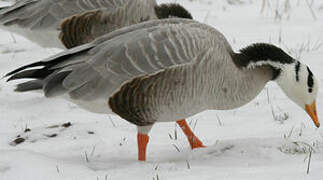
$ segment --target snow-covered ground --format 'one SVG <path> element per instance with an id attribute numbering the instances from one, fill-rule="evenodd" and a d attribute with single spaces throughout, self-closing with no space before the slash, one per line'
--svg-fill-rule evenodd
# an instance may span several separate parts
<path id="1" fill-rule="evenodd" d="M 181 130 L 172 123 L 155 124 L 150 134 L 151 138 L 148 148 L 148 161 L 143 163 L 136 160 L 137 156 L 136 127 L 119 118 L 120 117 L 89 113 L 62 99 L 46 99 L 39 92 L 17 93 L 12 91 L 15 83 L 6 83 L 4 79 L 0 79 L 0 180 L 121 180 L 125 179 L 152 180 L 180 179 L 191 180 L 223 179 L 228 180 L 323 180 L 323 130 L 315 128 L 312 122 L 305 112 L 290 101 L 274 82 L 269 83 L 259 96 L 246 106 L 230 111 L 209 111 L 198 114 L 188 120 L 196 133 L 208 148 L 191 150 Z M 255 42 L 270 42 L 279 46 L 311 67 L 322 84 L 323 76 L 323 1 L 314 0 L 310 9 L 306 0 L 267 0 L 264 7 L 261 0 L 183 0 L 179 2 L 191 11 L 195 19 L 209 24 L 223 32 L 235 50 Z M 18 36 L 4 31 L 0 31 L 0 76 L 19 66 L 45 58 L 60 51 L 56 49 L 44 49 Z M 323 115 L 322 109 L 323 93 L 321 88 L 317 102 L 319 118 Z M 27 139 L 16 146 L 11 142 L 18 137 Z M 313 149 L 309 170 L 307 175 L 309 155 Z M 61 125 L 71 121 L 71 126 L 62 127 Z M 159 2 L 169 2 L 172 0 L 159 0 Z"/>

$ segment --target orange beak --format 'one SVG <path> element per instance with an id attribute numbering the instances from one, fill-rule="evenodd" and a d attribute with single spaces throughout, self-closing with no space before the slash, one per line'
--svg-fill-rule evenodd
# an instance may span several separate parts
<path id="1" fill-rule="evenodd" d="M 305 109 L 308 114 L 312 119 L 316 127 L 318 128 L 320 127 L 320 123 L 318 119 L 316 108 L 316 102 L 314 101 L 312 105 L 305 105 Z"/>

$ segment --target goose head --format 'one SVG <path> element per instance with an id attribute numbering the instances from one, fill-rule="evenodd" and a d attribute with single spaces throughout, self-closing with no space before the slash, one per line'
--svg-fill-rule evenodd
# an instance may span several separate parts
<path id="1" fill-rule="evenodd" d="M 272 80 L 276 81 L 286 95 L 294 102 L 299 106 L 306 111 L 313 121 L 316 127 L 319 127 L 320 125 L 317 114 L 316 107 L 316 99 L 317 97 L 319 84 L 318 81 L 308 66 L 296 60 L 283 51 L 282 49 L 273 45 L 264 43 L 256 43 L 245 48 L 241 49 L 239 54 L 236 54 L 238 61 L 235 62 L 237 66 L 244 67 L 248 69 L 258 67 L 265 66 L 269 66 L 273 71 L 273 75 Z"/>
<path id="2" fill-rule="evenodd" d="M 184 7 L 179 4 L 175 3 L 164 3 L 166 4 L 161 4 L 154 7 L 155 13 L 158 19 L 175 18 L 173 17 L 180 18 L 193 19 L 193 18 L 189 11 L 184 8 Z"/>
<path id="3" fill-rule="evenodd" d="M 296 60 L 295 63 L 285 65 L 281 67 L 281 71 L 279 76 L 277 77 L 276 81 L 287 96 L 299 106 L 305 110 L 312 119 L 317 128 L 320 125 L 317 114 L 316 107 L 316 100 L 318 92 L 318 81 L 308 66 L 303 64 Z"/>

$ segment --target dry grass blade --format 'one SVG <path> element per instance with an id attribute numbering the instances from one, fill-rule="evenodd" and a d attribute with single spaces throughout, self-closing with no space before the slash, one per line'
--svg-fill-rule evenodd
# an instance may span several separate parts
<path id="1" fill-rule="evenodd" d="M 310 168 L 311 159 L 312 153 L 313 150 L 311 148 L 309 155 L 308 163 L 307 170 L 307 174 L 309 174 Z"/>
<path id="2" fill-rule="evenodd" d="M 267 86 L 266 90 L 267 98 L 267 103 L 270 104 L 270 99 L 269 92 L 269 88 Z"/>
<path id="3" fill-rule="evenodd" d="M 90 154 L 92 156 L 94 156 L 95 148 L 96 150 L 96 145 L 94 145 Z"/>
<path id="4" fill-rule="evenodd" d="M 187 169 L 191 169 L 191 168 L 190 164 L 188 160 L 186 160 L 187 165 Z"/>
<path id="5" fill-rule="evenodd" d="M 113 126 L 114 127 L 116 127 L 116 125 L 110 115 L 108 115 L 109 118 L 111 123 Z"/>
<path id="6" fill-rule="evenodd" d="M 195 120 L 194 126 L 193 127 L 193 131 L 195 131 L 195 130 L 198 120 Z"/>
<path id="7" fill-rule="evenodd" d="M 179 152 L 181 152 L 179 148 L 174 144 L 172 144 L 175 149 Z"/>
<path id="8" fill-rule="evenodd" d="M 171 134 L 169 132 L 168 134 L 170 139 L 173 140 L 173 138 Z"/>
<path id="9" fill-rule="evenodd" d="M 61 173 L 60 172 L 58 165 L 56 165 L 56 166 L 57 173 Z"/>
<path id="10" fill-rule="evenodd" d="M 290 131 L 287 137 L 290 138 L 293 132 L 294 128 L 294 126 L 293 126 Z"/>
<path id="11" fill-rule="evenodd" d="M 317 20 L 317 18 L 313 9 L 311 5 L 308 0 L 305 0 L 311 13 L 314 20 Z"/>
<path id="12" fill-rule="evenodd" d="M 174 140 L 177 140 L 178 138 L 177 133 L 177 129 L 175 124 L 174 135 Z"/>
<path id="13" fill-rule="evenodd" d="M 219 116 L 218 115 L 217 113 L 216 115 L 217 119 L 220 126 L 223 126 L 223 124 Z"/>
<path id="14" fill-rule="evenodd" d="M 10 32 L 10 35 L 12 39 L 14 44 L 18 43 L 17 42 L 15 37 L 14 34 Z"/>
<path id="15" fill-rule="evenodd" d="M 85 152 L 85 159 L 87 163 L 89 163 L 89 159 L 86 151 Z"/>
<path id="16" fill-rule="evenodd" d="M 157 173 L 155 177 L 151 178 L 154 180 L 160 180 L 158 173 Z"/>

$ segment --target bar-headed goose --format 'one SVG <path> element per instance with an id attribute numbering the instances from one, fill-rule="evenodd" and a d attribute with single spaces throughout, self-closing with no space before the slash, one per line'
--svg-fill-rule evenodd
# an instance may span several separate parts
<path id="1" fill-rule="evenodd" d="M 16 33 L 44 47 L 48 47 L 65 48 L 64 45 L 70 48 L 82 43 L 86 43 L 103 34 L 113 31 L 122 27 L 148 20 L 166 17 L 167 16 L 175 16 L 185 18 L 192 18 L 186 9 L 177 4 L 165 4 L 157 5 L 156 0 L 19 0 L 12 6 L 0 8 L 0 28 Z M 62 26 L 63 30 L 62 35 L 59 34 Z M 61 36 L 61 42 L 59 38 Z"/>
<path id="2" fill-rule="evenodd" d="M 18 85 L 16 91 L 25 91 L 42 88 L 46 97 L 62 96 L 90 111 L 101 113 L 115 113 L 138 127 L 138 160 L 146 160 L 146 147 L 149 138 L 148 133 L 153 125 L 157 122 L 177 121 L 187 136 L 192 148 L 203 147 L 203 145 L 189 128 L 184 119 L 200 112 L 210 109 L 225 110 L 239 107 L 249 102 L 255 98 L 269 81 L 276 81 L 288 97 L 308 113 L 318 128 L 320 126 L 315 105 L 315 101 L 318 91 L 318 82 L 308 67 L 296 60 L 274 45 L 260 43 L 251 45 L 235 53 L 230 45 L 222 34 L 210 26 L 191 20 L 173 18 L 165 20 L 156 20 L 133 25 L 110 33 L 90 43 L 65 51 L 45 60 L 21 67 L 7 74 L 11 78 L 7 80 L 30 78 L 36 79 Z"/>

